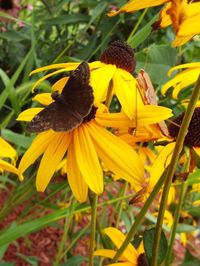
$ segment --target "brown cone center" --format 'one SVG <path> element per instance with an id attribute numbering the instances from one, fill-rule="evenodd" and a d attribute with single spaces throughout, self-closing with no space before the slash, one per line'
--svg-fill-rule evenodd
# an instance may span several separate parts
<path id="1" fill-rule="evenodd" d="M 200 107 L 196 107 L 194 112 L 190 123 L 188 128 L 188 132 L 185 138 L 184 143 L 185 145 L 190 146 L 195 146 L 200 147 Z M 181 125 L 183 118 L 185 113 L 182 113 L 182 114 L 173 120 L 173 122 L 177 124 L 177 125 L 173 124 L 170 124 L 168 128 L 170 136 L 176 139 L 177 138 L 180 127 L 179 125 Z"/>
<path id="2" fill-rule="evenodd" d="M 131 47 L 125 43 L 120 41 L 116 41 L 112 43 L 111 43 L 109 47 L 103 52 L 100 58 L 100 61 L 107 64 L 111 64 L 115 65 L 119 68 L 123 69 L 129 72 L 133 72 L 135 69 L 136 64 L 133 51 Z"/>

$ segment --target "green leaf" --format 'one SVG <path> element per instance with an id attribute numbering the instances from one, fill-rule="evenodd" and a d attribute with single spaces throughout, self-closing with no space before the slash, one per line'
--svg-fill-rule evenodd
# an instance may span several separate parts
<path id="1" fill-rule="evenodd" d="M 153 229 L 147 230 L 144 233 L 143 239 L 145 252 L 147 259 L 149 263 L 149 265 L 151 265 L 152 257 L 153 244 L 154 240 L 155 232 L 155 228 L 151 228 Z M 157 260 L 158 265 L 161 265 L 165 257 L 167 250 L 168 247 L 167 240 L 163 231 L 161 233 L 161 237 L 160 242 L 158 254 L 158 262 Z"/>
<path id="2" fill-rule="evenodd" d="M 67 260 L 68 261 L 61 265 L 62 266 L 68 266 L 81 265 L 82 262 L 88 262 L 88 258 L 82 256 L 76 255 L 78 256 L 74 256 Z"/>
<path id="3" fill-rule="evenodd" d="M 168 45 L 156 45 L 154 44 L 140 52 L 135 54 L 136 60 L 136 71 L 139 71 L 141 68 L 145 70 L 149 75 L 151 79 L 153 84 L 162 85 L 167 82 L 169 78 L 167 74 L 170 68 L 176 64 L 176 50 L 170 46 Z"/>
<path id="4" fill-rule="evenodd" d="M 187 224 L 184 224 L 182 223 L 178 225 L 177 229 L 177 233 L 186 232 L 193 232 L 193 231 L 197 230 L 197 227 Z"/>
<path id="5" fill-rule="evenodd" d="M 88 15 L 80 14 L 67 14 L 67 15 L 56 17 L 57 18 L 44 19 L 43 22 L 44 23 L 51 25 L 69 25 L 73 24 L 86 23 L 88 22 L 90 17 Z"/>
<path id="6" fill-rule="evenodd" d="M 10 142 L 11 142 L 19 147 L 22 147 L 26 149 L 29 147 L 32 142 L 34 137 L 32 136 L 25 136 L 21 134 L 17 133 L 14 133 L 13 131 L 6 129 L 2 129 L 1 133 L 3 138 L 9 141 Z"/>
<path id="7" fill-rule="evenodd" d="M 188 175 L 187 181 L 186 181 L 188 185 L 191 185 L 196 183 L 200 183 L 200 169 L 196 169 L 195 172 L 192 173 Z"/>
<path id="8" fill-rule="evenodd" d="M 186 252 L 184 260 L 182 264 L 180 265 L 183 266 L 199 266 L 200 264 L 200 260 L 199 260 L 191 255 L 189 251 L 187 249 Z"/>

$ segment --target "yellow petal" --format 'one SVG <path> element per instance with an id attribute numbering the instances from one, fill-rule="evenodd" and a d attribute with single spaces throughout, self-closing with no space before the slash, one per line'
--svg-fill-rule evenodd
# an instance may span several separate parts
<path id="1" fill-rule="evenodd" d="M 146 0 L 140 1 L 142 0 L 133 0 L 131 1 L 130 1 L 119 9 L 120 10 L 116 12 L 112 12 L 108 13 L 108 16 L 114 16 L 120 13 L 128 12 L 132 12 L 149 7 L 152 7 L 164 4 L 165 3 L 170 1 L 168 0 Z"/>
<path id="2" fill-rule="evenodd" d="M 137 96 L 137 94 L 140 96 L 136 86 L 137 83 L 136 80 L 131 74 L 124 70 L 118 68 L 115 73 L 113 77 L 113 87 L 115 91 L 116 95 L 120 102 L 123 110 L 131 120 L 134 116 L 135 112 L 138 105 L 144 105 L 142 99 L 138 102 L 137 99 L 139 100 Z"/>
<path id="3" fill-rule="evenodd" d="M 119 138 L 114 135 L 94 122 L 91 122 L 86 125 L 90 133 L 92 139 L 95 145 L 95 148 L 100 158 L 113 173 L 131 183 L 131 184 L 135 190 L 141 189 L 141 185 L 144 179 L 144 168 L 142 162 L 136 152 L 127 144 Z"/>
<path id="4" fill-rule="evenodd" d="M 40 93 L 42 94 L 37 94 L 36 96 L 31 99 L 34 101 L 36 101 L 45 106 L 46 106 L 53 102 L 53 100 L 51 96 L 51 93 Z"/>
<path id="5" fill-rule="evenodd" d="M 0 168 L 2 168 L 2 169 L 7 171 L 10 172 L 15 173 L 13 174 L 19 175 L 19 173 L 18 169 L 9 163 L 0 159 Z"/>
<path id="6" fill-rule="evenodd" d="M 181 64 L 171 68 L 168 72 L 168 76 L 170 76 L 174 70 L 186 68 L 196 68 L 200 67 L 200 62 L 195 62 L 191 63 Z M 189 69 L 188 70 L 189 72 Z"/>
<path id="7" fill-rule="evenodd" d="M 40 164 L 37 174 L 36 179 L 36 187 L 38 191 L 43 192 L 46 188 L 51 178 L 56 170 L 56 169 L 63 158 L 68 148 L 70 141 L 70 133 L 56 133 L 55 132 L 54 137 L 48 145 L 45 151 L 41 161 Z"/>
<path id="8" fill-rule="evenodd" d="M 113 76 L 116 69 L 116 67 L 115 65 L 105 64 L 102 67 L 92 71 L 91 74 L 91 80 L 90 80 L 94 95 L 95 100 L 95 104 L 97 107 L 99 103 L 103 102 L 106 98 L 107 92 L 109 88 L 109 84 Z"/>
<path id="9" fill-rule="evenodd" d="M 20 113 L 16 120 L 19 121 L 31 121 L 36 114 L 37 114 L 45 108 L 30 108 Z"/>
<path id="10" fill-rule="evenodd" d="M 99 194 L 103 192 L 103 174 L 99 161 L 95 148 L 88 131 L 86 126 L 83 123 L 82 125 L 73 131 L 74 136 L 73 143 L 76 161 L 78 165 L 80 171 L 83 177 L 91 190 L 97 194 Z"/>
<path id="11" fill-rule="evenodd" d="M 176 35 L 176 36 L 173 42 L 172 43 L 172 47 L 178 47 L 184 44 L 190 40 L 193 36 L 193 35 L 182 36 Z"/>
<path id="12" fill-rule="evenodd" d="M 184 20 L 178 32 L 178 36 L 184 36 L 191 35 L 192 36 L 200 33 L 200 23 L 199 25 L 200 19 L 200 5 L 197 7 L 198 9 L 197 13 L 191 16 Z"/>
<path id="13" fill-rule="evenodd" d="M 152 166 L 150 170 L 150 179 L 148 187 L 149 191 L 151 191 L 154 187 L 157 182 L 169 164 L 171 160 L 172 154 L 175 146 L 175 142 L 171 143 L 170 143 L 165 146 L 158 155 Z"/>
<path id="14" fill-rule="evenodd" d="M 14 148 L 1 137 L 0 138 L 0 157 L 9 158 L 14 162 L 17 156 L 17 153 Z"/>
<path id="15" fill-rule="evenodd" d="M 94 253 L 94 256 L 101 256 L 105 257 L 110 258 L 112 259 L 116 253 L 116 251 L 109 249 L 100 249 L 98 251 L 97 249 Z M 132 265 L 136 265 L 138 264 L 134 264 L 131 262 L 132 263 L 126 262 L 122 262 L 124 263 L 120 263 L 108 264 L 111 265 L 115 265 L 115 266 L 119 264 L 121 265 L 128 266 L 126 265 L 134 266 Z M 122 261 L 126 261 L 127 259 L 122 255 L 119 260 Z"/>
<path id="16" fill-rule="evenodd" d="M 69 184 L 74 195 L 79 202 L 84 202 L 87 200 L 88 190 L 88 186 L 81 174 L 78 167 L 74 153 L 73 146 L 74 145 L 70 144 L 68 149 L 67 158 L 67 176 Z M 73 141 L 72 139 L 71 142 Z"/>
<path id="17" fill-rule="evenodd" d="M 104 66 L 106 65 L 100 61 L 95 61 L 90 63 L 89 64 L 90 70 L 91 70 L 103 67 Z"/>
<path id="18" fill-rule="evenodd" d="M 55 91 L 59 91 L 61 93 L 69 78 L 70 77 L 64 77 L 60 79 L 52 85 L 52 90 Z"/>
<path id="19" fill-rule="evenodd" d="M 66 63 L 54 64 L 46 66 L 39 68 L 36 69 L 31 72 L 30 75 L 44 71 L 50 70 L 53 69 L 61 69 L 65 68 L 67 72 L 68 71 L 73 70 L 81 63 L 77 62 L 75 63 Z"/>
<path id="20" fill-rule="evenodd" d="M 119 263 L 107 264 L 107 266 L 138 266 L 138 264 L 136 261 L 135 263 L 129 262 L 117 262 Z"/>
<path id="21" fill-rule="evenodd" d="M 105 234 L 109 237 L 116 246 L 119 249 L 124 241 L 126 237 L 125 236 L 125 235 L 121 233 L 122 232 L 117 229 L 112 227 L 109 227 L 104 229 Z M 134 263 L 136 262 L 137 263 L 138 254 L 135 248 L 130 244 L 128 244 L 128 245 L 123 254 L 123 255 L 127 260 L 128 261 Z"/>
<path id="22" fill-rule="evenodd" d="M 125 114 L 121 112 L 119 113 L 107 113 L 99 112 L 97 111 L 95 119 L 99 124 L 105 126 L 105 127 L 124 128 L 135 127 L 136 125 L 136 123 L 135 122 L 130 120 Z"/>
<path id="23" fill-rule="evenodd" d="M 32 164 L 33 164 L 38 157 L 45 151 L 48 145 L 53 139 L 56 133 L 50 130 L 39 134 L 34 140 L 29 148 L 25 153 L 22 158 L 19 165 L 19 172 L 22 173 Z"/>
<path id="24" fill-rule="evenodd" d="M 139 126 L 144 126 L 157 123 L 166 119 L 172 116 L 172 110 L 166 107 L 161 106 L 145 105 L 136 111 L 138 112 L 135 114 L 136 120 L 137 118 L 137 123 L 136 127 Z"/>

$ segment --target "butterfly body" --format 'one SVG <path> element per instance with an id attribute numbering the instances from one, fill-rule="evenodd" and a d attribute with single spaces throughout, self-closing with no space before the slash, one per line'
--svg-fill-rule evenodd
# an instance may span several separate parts
<path id="1" fill-rule="evenodd" d="M 57 92 L 53 92 L 51 96 L 54 101 L 35 116 L 30 122 L 27 127 L 27 130 L 31 132 L 37 132 L 37 133 L 52 129 L 55 131 L 60 132 L 70 131 L 79 126 L 83 121 L 86 116 L 90 113 L 93 103 L 94 99 L 92 87 L 89 84 L 90 72 L 88 64 L 86 62 L 82 62 L 75 71 L 73 71 L 66 85 L 65 85 L 61 94 Z"/>

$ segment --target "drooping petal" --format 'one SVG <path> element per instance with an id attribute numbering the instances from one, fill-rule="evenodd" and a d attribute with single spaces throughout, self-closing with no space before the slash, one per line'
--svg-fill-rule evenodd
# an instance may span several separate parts
<path id="1" fill-rule="evenodd" d="M 2 169 L 9 172 L 13 173 L 17 175 L 19 175 L 19 172 L 17 168 L 9 163 L 0 159 L 0 169 Z M 20 178 L 21 182 L 23 180 L 23 176 L 21 175 L 20 174 Z"/>
<path id="2" fill-rule="evenodd" d="M 44 71 L 50 70 L 53 69 L 61 69 L 65 68 L 67 72 L 68 71 L 76 69 L 76 67 L 81 63 L 77 62 L 74 62 L 76 63 L 65 63 L 55 64 L 49 65 L 42 67 L 36 69 L 31 72 L 30 75 Z"/>
<path id="3" fill-rule="evenodd" d="M 31 99 L 34 101 L 36 101 L 45 106 L 46 106 L 53 102 L 53 100 L 51 96 L 51 93 L 40 93 L 42 94 L 37 94 L 36 96 Z"/>
<path id="4" fill-rule="evenodd" d="M 90 70 L 92 70 L 103 67 L 104 66 L 106 65 L 100 61 L 94 61 L 90 63 L 89 64 Z"/>
<path id="5" fill-rule="evenodd" d="M 118 11 L 114 12 L 112 12 L 108 13 L 108 16 L 114 16 L 120 13 L 128 12 L 132 12 L 149 7 L 152 7 L 161 5 L 167 2 L 169 2 L 169 0 L 142 0 L 144 1 L 138 0 L 133 0 L 131 1 L 130 1 L 119 9 Z"/>
<path id="6" fill-rule="evenodd" d="M 150 180 L 148 186 L 149 191 L 151 191 L 154 187 L 157 182 L 169 164 L 171 160 L 172 154 L 175 146 L 175 142 L 171 143 L 170 143 L 165 146 L 158 155 L 153 164 L 150 170 Z"/>
<path id="7" fill-rule="evenodd" d="M 74 195 L 77 200 L 82 203 L 83 201 L 84 203 L 87 199 L 88 191 L 88 186 L 81 174 L 77 164 L 76 161 L 76 159 L 73 148 L 74 148 L 73 143 L 72 145 L 73 140 L 71 138 L 71 143 L 69 146 L 67 156 L 67 175 L 69 184 Z"/>
<path id="8" fill-rule="evenodd" d="M 19 172 L 22 173 L 32 164 L 33 164 L 38 157 L 45 151 L 48 145 L 53 139 L 56 133 L 51 130 L 39 134 L 34 140 L 29 148 L 25 153 L 22 158 L 19 165 Z"/>
<path id="9" fill-rule="evenodd" d="M 200 62 L 195 62 L 191 63 L 181 64 L 171 68 L 170 69 L 168 72 L 168 76 L 172 76 L 171 75 L 173 71 L 178 69 L 189 68 L 188 70 L 188 72 L 190 68 L 200 68 Z"/>
<path id="10" fill-rule="evenodd" d="M 77 164 L 82 175 L 91 190 L 97 194 L 99 194 L 103 192 L 103 174 L 97 154 L 90 136 L 88 131 L 85 125 L 83 123 L 81 126 L 74 130 L 73 135 L 74 133 L 73 143 L 75 156 Z"/>
<path id="11" fill-rule="evenodd" d="M 132 119 L 133 118 L 137 108 L 144 105 L 143 102 L 136 85 L 137 83 L 136 79 L 128 72 L 122 69 L 118 68 L 117 68 L 114 74 L 113 79 L 113 87 L 117 97 L 118 98 L 123 110 L 130 119 Z"/>
<path id="12" fill-rule="evenodd" d="M 14 148 L 1 137 L 0 138 L 0 157 L 9 158 L 13 161 L 11 162 L 15 162 L 15 161 L 17 157 L 17 153 Z"/>
<path id="13" fill-rule="evenodd" d="M 97 105 L 98 107 L 99 103 L 100 103 L 104 101 L 106 97 L 108 89 L 109 89 L 109 84 L 113 76 L 117 66 L 109 64 L 104 64 L 102 67 L 92 71 L 91 73 L 91 77 L 90 82 L 93 89 L 95 105 Z"/>
<path id="14" fill-rule="evenodd" d="M 45 108 L 30 108 L 20 113 L 16 120 L 19 121 L 31 121 L 36 114 L 37 114 Z"/>
<path id="15" fill-rule="evenodd" d="M 105 234 L 109 237 L 116 246 L 119 249 L 124 241 L 126 237 L 121 231 L 113 227 L 109 227 L 104 229 Z M 130 244 L 128 244 L 128 245 L 123 254 L 123 255 L 126 259 L 128 262 L 137 263 L 137 260 L 138 254 L 135 248 Z"/>
<path id="16" fill-rule="evenodd" d="M 122 178 L 126 180 L 131 183 L 135 190 L 141 189 L 141 185 L 144 179 L 144 168 L 142 162 L 136 152 L 127 144 L 119 138 L 114 135 L 94 122 L 91 122 L 86 125 L 93 141 L 95 145 L 95 148 L 101 160 L 106 164 L 107 168 L 114 172 L 117 176 Z"/>
<path id="17" fill-rule="evenodd" d="M 71 137 L 70 133 L 55 133 L 53 138 L 46 148 L 39 167 L 36 178 L 36 187 L 38 191 L 43 192 L 46 188 L 51 178 L 56 170 L 56 169 L 64 156 L 68 148 L 70 141 Z"/>
<path id="18" fill-rule="evenodd" d="M 176 35 L 176 36 L 173 42 L 172 43 L 172 47 L 177 47 L 181 46 L 190 40 L 193 36 L 193 35 L 182 36 Z"/>

